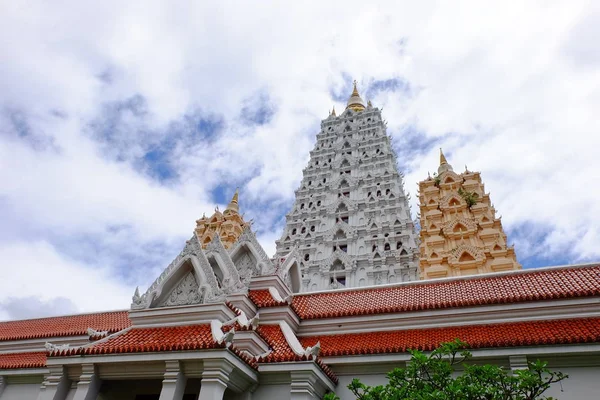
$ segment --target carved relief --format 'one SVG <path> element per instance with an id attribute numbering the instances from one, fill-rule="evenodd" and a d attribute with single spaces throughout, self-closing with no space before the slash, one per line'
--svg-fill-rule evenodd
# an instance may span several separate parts
<path id="1" fill-rule="evenodd" d="M 193 273 L 191 271 L 183 277 L 177 284 L 170 293 L 157 307 L 163 307 L 184 305 L 197 304 L 202 304 L 203 300 L 199 285 Z"/>

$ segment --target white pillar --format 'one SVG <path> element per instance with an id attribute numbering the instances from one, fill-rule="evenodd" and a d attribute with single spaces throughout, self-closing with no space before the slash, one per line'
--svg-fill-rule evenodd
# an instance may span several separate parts
<path id="1" fill-rule="evenodd" d="M 165 371 L 159 400 L 181 400 L 183 397 L 187 380 L 181 369 L 179 361 L 175 360 L 165 361 Z"/>
<path id="2" fill-rule="evenodd" d="M 73 400 L 95 400 L 99 392 L 102 382 L 98 376 L 97 369 L 94 364 L 82 364 L 82 372 L 74 395 Z"/>
<path id="3" fill-rule="evenodd" d="M 225 360 L 208 360 L 204 362 L 204 370 L 202 374 L 201 387 L 198 400 L 222 400 L 224 393 L 227 388 L 230 374 L 233 370 L 233 365 Z"/>
<path id="4" fill-rule="evenodd" d="M 305 371 L 291 371 L 291 400 L 317 400 L 321 398 L 318 394 L 316 387 L 318 383 L 316 375 L 312 371 L 309 370 Z"/>
<path id="5" fill-rule="evenodd" d="M 0 376 L 0 397 L 4 391 L 6 387 L 6 378 L 4 376 Z"/>
<path id="6" fill-rule="evenodd" d="M 49 366 L 48 368 L 50 371 L 49 375 L 45 377 L 41 390 L 38 396 L 38 400 L 65 400 L 70 388 L 70 382 L 68 378 L 66 368 L 60 365 L 56 366 Z"/>

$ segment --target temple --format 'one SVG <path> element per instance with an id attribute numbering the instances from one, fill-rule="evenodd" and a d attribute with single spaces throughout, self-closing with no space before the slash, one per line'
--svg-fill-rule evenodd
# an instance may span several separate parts
<path id="1" fill-rule="evenodd" d="M 303 178 L 292 209 L 286 216 L 286 225 L 277 246 L 277 257 L 284 257 L 294 252 L 299 255 L 302 274 L 302 292 L 330 289 L 348 288 L 418 280 L 418 249 L 407 197 L 404 191 L 402 176 L 397 169 L 397 158 L 392 148 L 380 110 L 365 102 L 360 96 L 355 83 L 344 112 L 337 116 L 334 110 L 321 124 L 314 149 L 310 153 L 310 160 L 303 172 Z"/>
<path id="2" fill-rule="evenodd" d="M 179 253 L 146 290 L 135 289 L 130 306 L 123 310 L 16 321 L 0 322 L 0 400 L 250 400 L 268 399 L 317 400 L 333 390 L 343 400 L 356 398 L 346 387 L 355 377 L 370 385 L 386 384 L 386 373 L 396 367 L 404 367 L 410 359 L 409 349 L 428 351 L 457 338 L 468 343 L 476 363 L 500 365 L 515 374 L 537 359 L 548 361 L 548 367 L 570 376 L 544 394 L 566 400 L 597 398 L 600 387 L 600 265 L 590 264 L 521 270 L 477 172 L 455 173 L 442 154 L 438 174 L 420 183 L 421 243 L 417 241 L 399 174 L 380 111 L 362 100 L 355 85 L 346 109 L 339 117 L 334 112 L 324 120 L 307 168 L 274 258 L 269 258 L 240 212 L 244 199 L 237 191 L 224 211 L 199 219 Z"/>
<path id="3" fill-rule="evenodd" d="M 460 174 L 455 173 L 440 148 L 440 164 L 434 178 L 429 177 L 419 183 L 420 219 L 420 278 L 425 279 L 468 275 L 521 269 L 521 265 L 517 262 L 514 248 L 507 245 L 507 237 L 503 230 L 500 218 L 496 217 L 496 211 L 491 203 L 489 194 L 485 192 L 480 173 L 466 170 Z"/>

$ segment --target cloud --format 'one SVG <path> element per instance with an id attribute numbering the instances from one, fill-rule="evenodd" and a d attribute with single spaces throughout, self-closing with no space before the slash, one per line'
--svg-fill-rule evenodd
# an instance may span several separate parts
<path id="1" fill-rule="evenodd" d="M 437 147 L 443 147 L 455 169 L 479 169 L 522 263 L 531 266 L 599 259 L 600 224 L 595 150 L 600 144 L 599 128 L 600 82 L 593 50 L 600 13 L 586 2 L 483 5 L 477 2 L 416 4 L 408 2 L 378 7 L 359 2 L 317 3 L 195 3 L 173 7 L 167 2 L 104 2 L 96 6 L 75 2 L 57 5 L 36 1 L 26 3 L 10 2 L 0 5 L 0 35 L 8 39 L 0 43 L 0 244 L 4 273 L 19 262 L 32 263 L 23 249 L 31 247 L 48 255 L 48 259 L 34 258 L 40 270 L 25 268 L 13 281 L 37 280 L 33 273 L 65 271 L 74 276 L 91 277 L 122 294 L 126 308 L 132 287 L 146 285 L 174 258 L 192 232 L 195 219 L 226 203 L 239 185 L 241 210 L 252 220 L 264 247 L 272 253 L 320 126 L 332 106 L 341 112 L 356 78 L 362 94 L 383 109 L 405 179 L 405 188 L 413 194 L 413 213 L 416 184 L 437 168 Z M 65 287 L 51 295 L 40 284 L 23 293 L 0 293 L 0 302 L 12 305 L 16 297 L 34 305 L 37 298 L 51 310 L 71 312 L 70 304 L 55 299 L 63 297 L 82 310 L 114 308 L 111 298 L 96 296 L 91 304 L 86 292 Z"/>

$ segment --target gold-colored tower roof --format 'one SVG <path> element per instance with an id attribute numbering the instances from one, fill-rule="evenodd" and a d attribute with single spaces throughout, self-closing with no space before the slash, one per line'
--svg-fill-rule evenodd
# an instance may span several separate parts
<path id="1" fill-rule="evenodd" d="M 360 96 L 357 89 L 357 82 L 355 79 L 353 83 L 354 84 L 353 91 L 347 103 L 347 105 L 346 109 L 350 108 L 351 109 L 355 111 L 361 111 L 365 110 L 365 104 L 363 100 Z"/>

